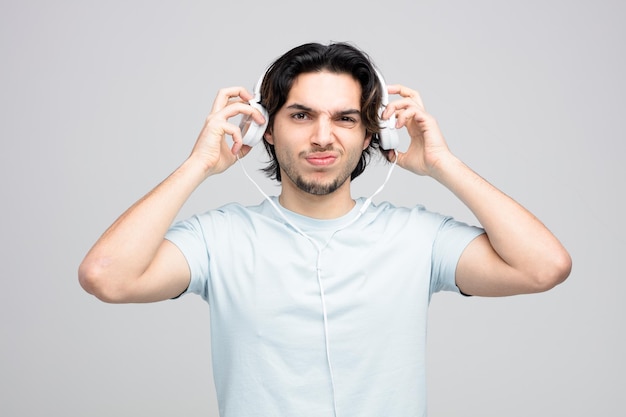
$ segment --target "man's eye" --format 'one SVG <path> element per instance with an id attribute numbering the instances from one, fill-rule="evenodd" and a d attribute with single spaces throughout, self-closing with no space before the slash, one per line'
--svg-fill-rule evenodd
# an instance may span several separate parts
<path id="1" fill-rule="evenodd" d="M 358 121 L 356 118 L 348 116 L 343 116 L 339 118 L 338 121 L 341 125 L 349 127 L 355 126 L 358 122 Z"/>
<path id="2" fill-rule="evenodd" d="M 304 113 L 296 113 L 291 116 L 296 120 L 303 120 L 307 118 L 307 115 Z"/>

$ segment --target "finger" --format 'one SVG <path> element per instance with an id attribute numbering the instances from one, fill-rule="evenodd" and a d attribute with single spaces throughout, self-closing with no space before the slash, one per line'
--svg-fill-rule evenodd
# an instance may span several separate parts
<path id="1" fill-rule="evenodd" d="M 426 115 L 425 110 L 418 105 L 413 99 L 406 98 L 406 99 L 397 100 L 389 104 L 382 115 L 383 119 L 387 119 L 395 114 L 397 121 L 397 127 L 401 127 L 410 119 L 414 117 L 421 119 Z"/>
<path id="2" fill-rule="evenodd" d="M 407 125 L 411 120 L 415 120 L 417 122 L 421 122 L 425 121 L 427 117 L 427 113 L 418 107 L 416 106 L 411 106 L 411 107 L 400 109 L 396 112 L 396 121 L 397 119 L 396 127 L 400 128 Z"/>
<path id="3" fill-rule="evenodd" d="M 236 148 L 233 146 L 232 152 L 240 158 L 245 157 L 249 152 L 252 148 L 251 146 L 243 144 L 238 150 L 233 149 Z"/>
<path id="4" fill-rule="evenodd" d="M 220 89 L 217 94 L 212 107 L 211 113 L 214 113 L 226 107 L 231 99 L 235 98 L 239 98 L 243 101 L 248 101 L 254 97 L 246 88 L 239 86 L 232 87 L 224 88 Z"/>
<path id="5" fill-rule="evenodd" d="M 241 130 L 238 128 L 234 129 L 231 134 L 233 142 L 231 149 L 231 154 L 236 155 L 241 151 L 243 144 L 242 136 L 241 134 Z"/>
<path id="6" fill-rule="evenodd" d="M 225 119 L 229 119 L 235 116 L 239 115 L 250 116 L 257 124 L 261 124 L 265 123 L 265 119 L 261 112 L 257 109 L 251 106 L 247 103 L 241 102 L 233 102 L 226 106 L 216 114 L 222 115 Z"/>
<path id="7" fill-rule="evenodd" d="M 223 123 L 214 130 L 213 129 L 214 134 L 218 136 L 222 142 L 223 145 L 227 143 L 223 140 L 225 140 L 225 136 L 228 135 L 232 138 L 232 142 L 231 151 L 234 156 L 239 152 L 243 145 L 242 135 L 239 127 L 229 123 Z"/>
<path id="8" fill-rule="evenodd" d="M 385 150 L 381 148 L 380 149 L 384 156 L 387 161 L 392 162 L 396 159 L 396 154 L 397 154 L 401 153 L 399 151 L 394 149 Z"/>
<path id="9" fill-rule="evenodd" d="M 231 154 L 236 155 L 245 156 L 251 148 L 243 143 L 243 138 L 242 131 L 240 127 L 229 123 L 225 123 L 222 127 L 223 134 L 228 134 L 232 139 Z"/>
<path id="10" fill-rule="evenodd" d="M 402 166 L 405 156 L 405 152 L 402 152 L 396 149 L 394 149 L 389 150 L 383 150 L 383 153 L 387 161 L 392 163 L 396 162 L 398 166 Z"/>
<path id="11" fill-rule="evenodd" d="M 403 98 L 407 98 L 412 100 L 416 103 L 421 107 L 424 108 L 423 101 L 418 91 L 414 90 L 402 85 L 395 84 L 388 86 L 388 92 L 391 94 L 396 94 L 402 96 Z"/>

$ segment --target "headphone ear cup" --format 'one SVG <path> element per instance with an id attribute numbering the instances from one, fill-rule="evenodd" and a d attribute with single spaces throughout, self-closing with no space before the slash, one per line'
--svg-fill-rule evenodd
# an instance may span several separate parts
<path id="1" fill-rule="evenodd" d="M 379 109 L 380 127 L 380 131 L 379 135 L 380 141 L 380 147 L 385 150 L 396 149 L 399 145 L 399 137 L 396 128 L 396 118 L 394 113 L 388 120 L 382 120 L 382 115 L 389 101 L 387 89 L 387 85 L 381 73 L 375 68 L 375 72 L 379 81 L 382 93 L 381 105 Z"/>
<path id="2" fill-rule="evenodd" d="M 395 126 L 396 124 L 396 117 L 394 113 L 388 120 L 381 122 L 379 135 L 381 148 L 385 150 L 397 149 L 399 145 L 399 138 L 398 133 Z M 380 115 L 382 113 L 385 107 L 381 107 Z"/>
<path id="3" fill-rule="evenodd" d="M 243 117 L 239 126 L 243 136 L 242 140 L 245 145 L 252 147 L 261 141 L 269 123 L 269 118 L 267 110 L 263 106 L 253 99 L 249 103 L 252 107 L 260 111 L 266 122 L 260 125 L 259 125 L 249 116 Z"/>

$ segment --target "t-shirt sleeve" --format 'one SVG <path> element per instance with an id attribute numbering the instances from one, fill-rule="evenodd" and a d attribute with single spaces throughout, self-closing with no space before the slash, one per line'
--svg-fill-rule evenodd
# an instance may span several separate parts
<path id="1" fill-rule="evenodd" d="M 183 254 L 188 264 L 191 274 L 191 278 L 189 286 L 183 294 L 190 293 L 198 294 L 208 301 L 209 258 L 209 254 L 202 226 L 197 215 L 186 220 L 175 223 L 166 233 L 165 238 L 171 242 L 179 248 Z"/>
<path id="2" fill-rule="evenodd" d="M 484 233 L 484 229 L 466 224 L 455 220 L 451 218 L 445 218 L 441 224 L 435 238 L 432 250 L 432 270 L 430 291 L 431 295 L 436 292 L 441 291 L 451 291 L 461 293 L 455 282 L 456 268 L 459 260 L 464 250 L 470 242 L 478 236 Z"/>

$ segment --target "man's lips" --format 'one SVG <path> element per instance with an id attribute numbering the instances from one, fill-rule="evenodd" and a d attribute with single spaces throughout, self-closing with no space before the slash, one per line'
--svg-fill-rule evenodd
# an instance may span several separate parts
<path id="1" fill-rule="evenodd" d="M 307 155 L 305 159 L 311 164 L 317 166 L 327 166 L 333 163 L 337 158 L 337 154 L 330 152 L 318 152 L 312 153 Z"/>

